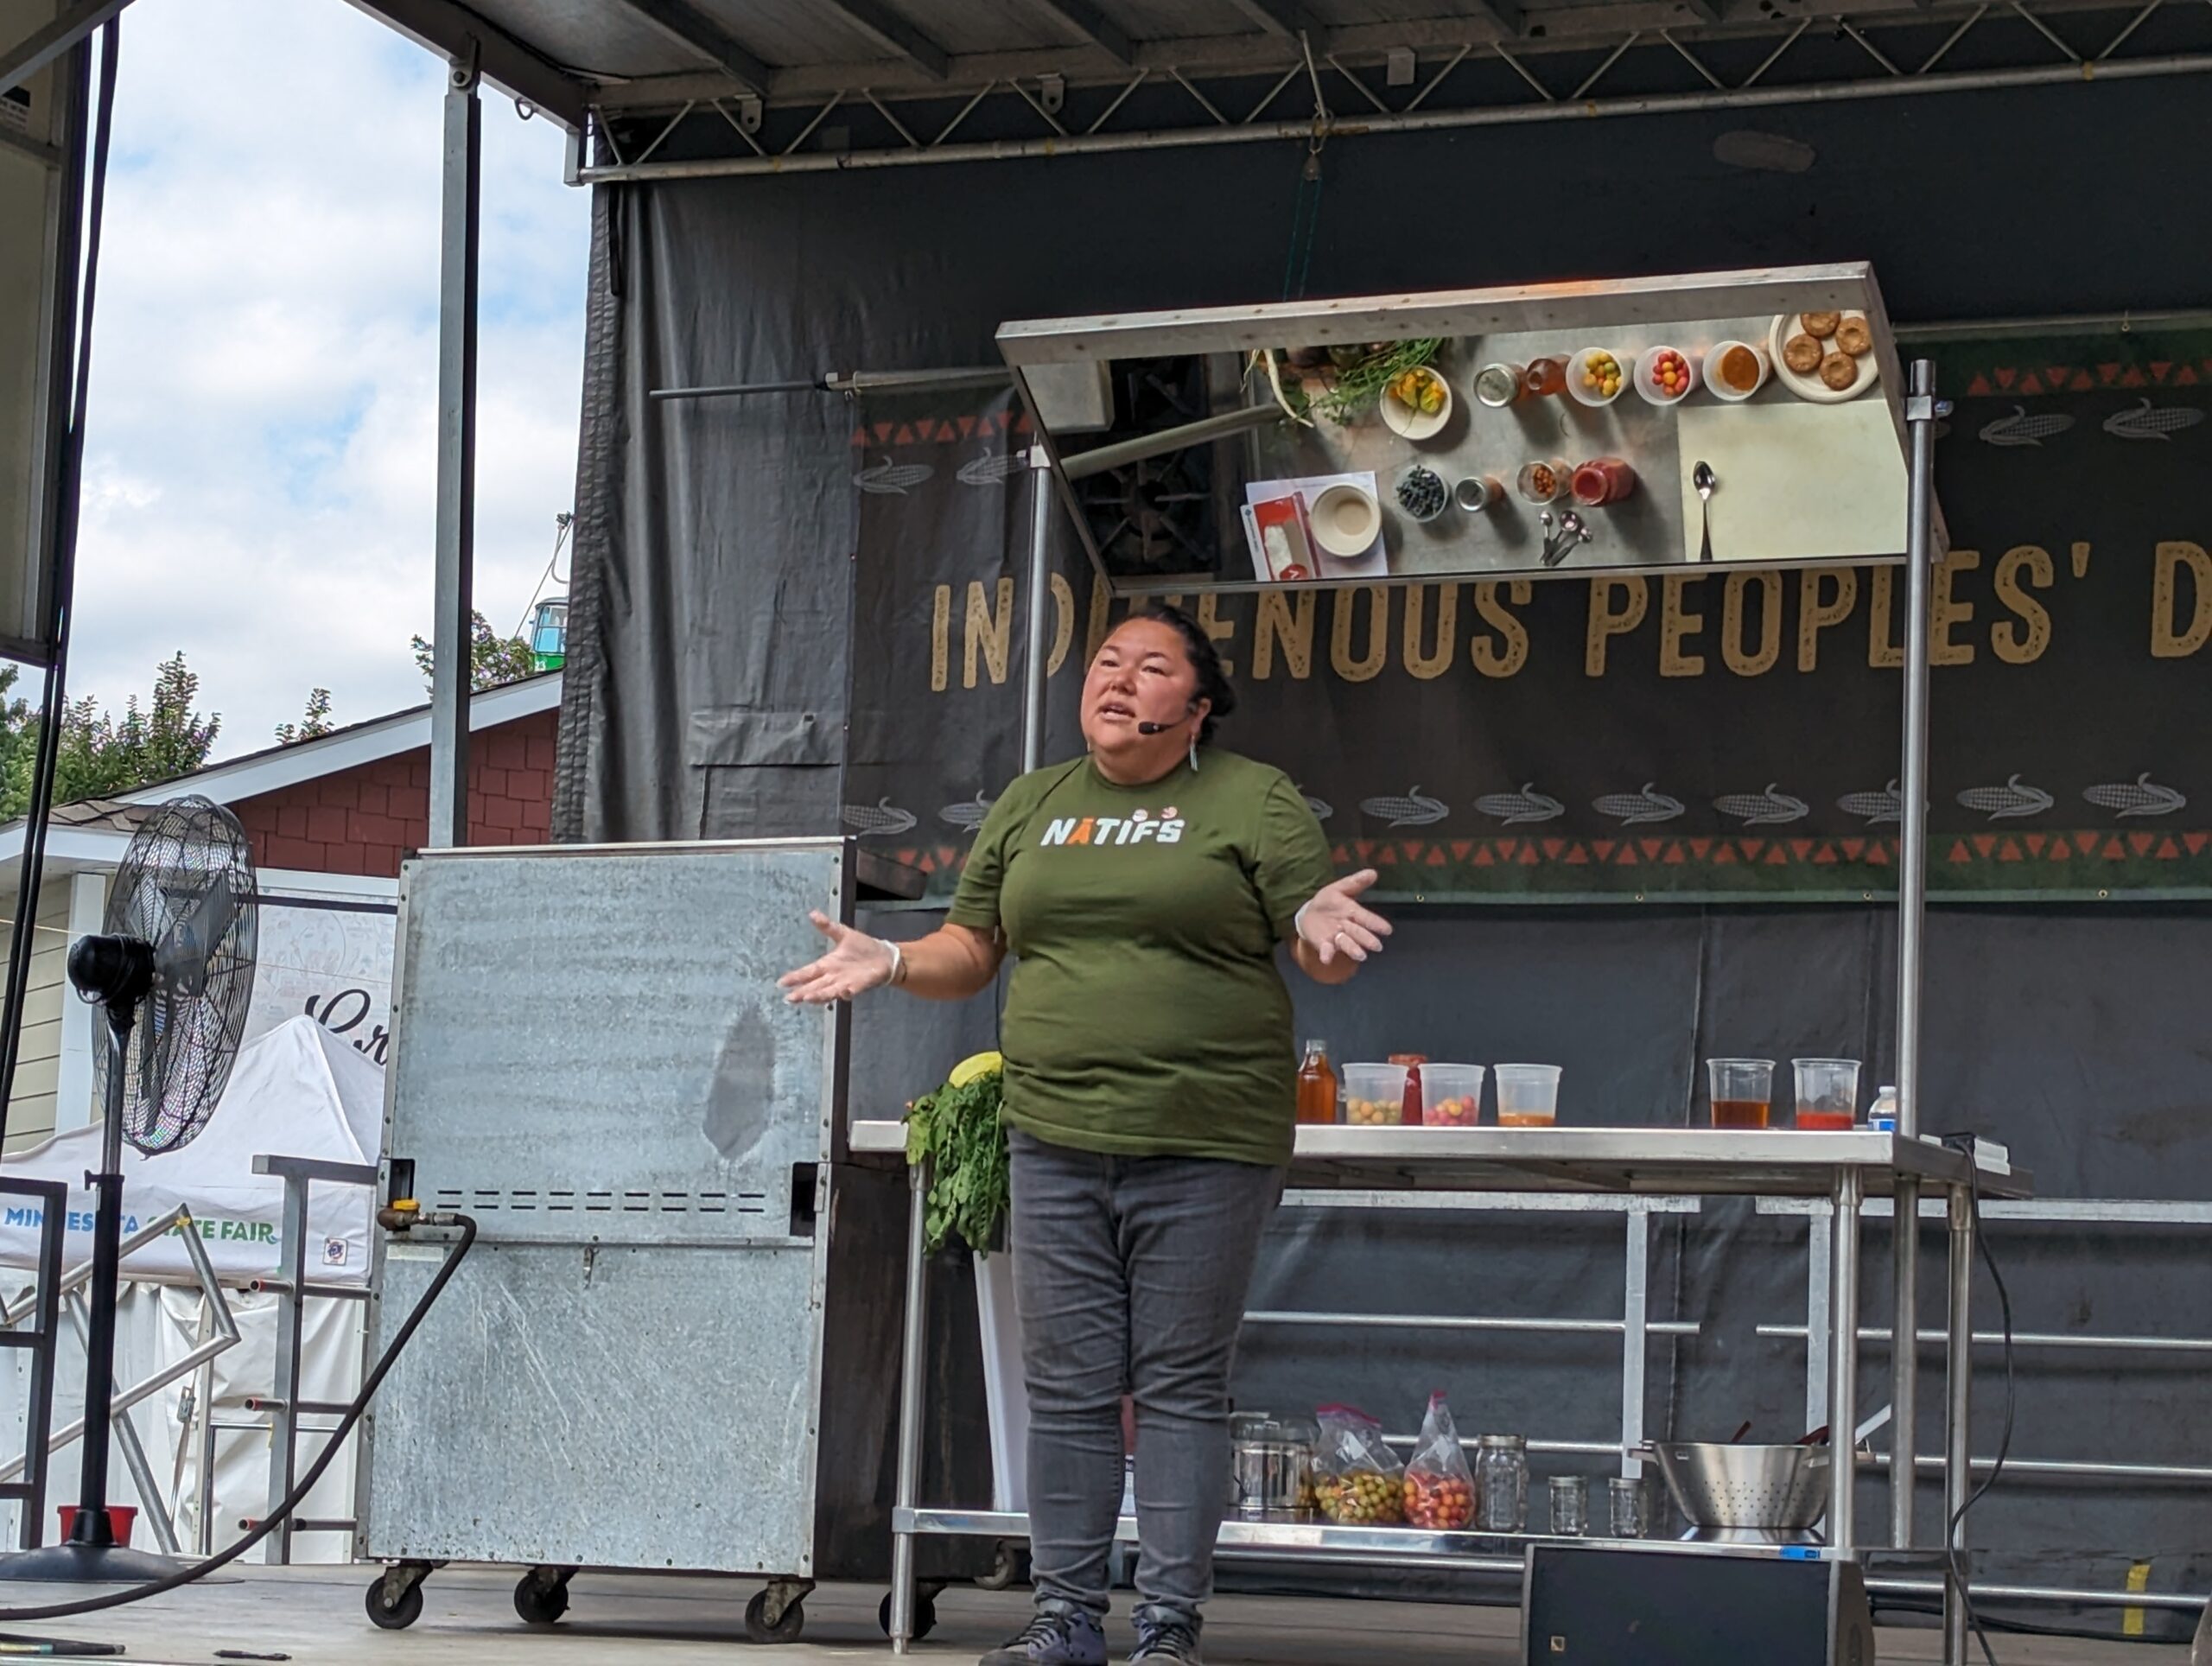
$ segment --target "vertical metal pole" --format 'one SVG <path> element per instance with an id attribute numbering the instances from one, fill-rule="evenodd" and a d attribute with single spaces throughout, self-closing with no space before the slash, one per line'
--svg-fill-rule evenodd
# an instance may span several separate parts
<path id="1" fill-rule="evenodd" d="M 1855 1470 L 1853 1435 L 1857 1421 L 1855 1389 L 1858 1346 L 1859 1231 L 1864 1178 L 1857 1168 L 1839 1169 L 1833 1193 L 1833 1237 L 1830 1290 L 1831 1361 L 1828 1414 L 1831 1460 L 1829 1506 L 1827 1519 L 1828 1543 L 1847 1552 L 1855 1546 L 1854 1492 Z"/>
<path id="2" fill-rule="evenodd" d="M 916 1543 L 911 1513 L 918 1507 L 920 1485 L 922 1431 L 925 1407 L 927 1313 L 925 1218 L 930 1170 L 926 1161 L 909 1167 L 910 1215 L 906 1249 L 906 1288 L 891 1589 L 891 1642 L 893 1654 L 907 1654 L 912 1636 L 916 1597 L 914 1570 Z"/>
<path id="3" fill-rule="evenodd" d="M 1971 1193 L 1966 1186 L 1954 1186 L 1948 1199 L 1949 1253 L 1948 1266 L 1949 1296 L 1946 1343 L 1947 1416 L 1944 1476 L 1944 1543 L 1956 1569 L 1956 1579 L 1961 1585 L 1970 1577 L 1971 1567 L 1962 1525 L 1955 1527 L 1973 1485 L 1970 1447 L 1972 1367 L 1971 1288 L 1974 1249 L 1974 1223 Z M 1966 1604 L 1947 1580 L 1944 1607 L 1944 1666 L 1964 1666 L 1967 1660 Z"/>
<path id="4" fill-rule="evenodd" d="M 451 64 L 444 104 L 435 529 L 429 843 L 433 846 L 461 846 L 467 842 L 467 741 L 473 662 L 473 544 L 481 130 L 477 70 L 473 54 Z"/>
<path id="5" fill-rule="evenodd" d="M 1623 1478 L 1641 1478 L 1643 1466 L 1634 1453 L 1643 1442 L 1646 1389 L 1649 1230 L 1651 1216 L 1632 1202 L 1625 1212 L 1626 1239 L 1622 1366 L 1621 1431 Z"/>
<path id="6" fill-rule="evenodd" d="M 60 1320 L 60 1282 L 65 1272 L 67 1196 L 49 1199 L 41 1211 L 35 1325 L 38 1339 L 30 1364 L 26 1397 L 24 1481 L 26 1489 L 18 1534 L 20 1548 L 31 1550 L 42 1545 L 49 1466 L 54 1378 Z"/>
<path id="7" fill-rule="evenodd" d="M 107 1028 L 110 1063 L 103 1136 L 102 1172 L 85 1178 L 97 1195 L 92 1279 L 87 1288 L 86 1361 L 78 1514 L 69 1543 L 105 1548 L 114 1542 L 106 1509 L 112 1409 L 116 1307 L 119 1297 L 120 1244 L 124 1180 L 120 1172 L 123 1103 L 128 1054 L 128 1014 L 118 1023 L 118 1008 L 109 1008 Z"/>
<path id="8" fill-rule="evenodd" d="M 1828 1380 L 1832 1355 L 1829 1283 L 1833 1257 L 1833 1219 L 1817 1215 L 1810 1218 L 1808 1265 L 1808 1345 L 1805 1428 L 1811 1430 L 1828 1423 Z"/>
<path id="9" fill-rule="evenodd" d="M 1927 851 L 1926 813 L 1929 686 L 1929 634 L 1933 549 L 1933 442 L 1937 413 L 1932 361 L 1918 359 L 1912 364 L 1906 418 L 1910 445 L 1907 538 L 1907 616 L 1901 772 L 1896 1088 L 1897 1137 L 1910 1140 L 1919 1134 L 1919 1067 Z M 1917 1251 L 1920 1188 L 1916 1179 L 1900 1178 L 1896 1184 L 1892 1229 L 1893 1322 L 1889 1542 L 1902 1548 L 1913 1543 L 1917 1396 Z"/>
<path id="10" fill-rule="evenodd" d="M 161 1554 L 175 1555 L 180 1548 L 169 1517 L 168 1504 L 138 1435 L 129 1408 L 113 1411 L 110 1433 L 121 1453 L 140 1502 L 140 1513 Z M 89 1308 L 81 1292 L 74 1293 L 69 1305 L 70 1316 L 81 1344 L 90 1349 Z"/>
<path id="11" fill-rule="evenodd" d="M 1052 482 L 1042 444 L 1031 448 L 1032 518 L 1027 620 L 1021 766 L 1025 773 L 1041 767 L 1044 742 L 1050 580 L 1047 546 Z"/>
<path id="12" fill-rule="evenodd" d="M 304 1260 L 309 1181 L 303 1174 L 288 1173 L 285 1177 L 276 1289 L 277 1295 L 273 1393 L 270 1407 L 271 1447 L 264 1520 L 273 1517 L 293 1487 L 296 1470 L 303 1303 Z M 287 1515 L 274 1534 L 269 1561 L 278 1565 L 289 1564 L 294 1517 Z"/>

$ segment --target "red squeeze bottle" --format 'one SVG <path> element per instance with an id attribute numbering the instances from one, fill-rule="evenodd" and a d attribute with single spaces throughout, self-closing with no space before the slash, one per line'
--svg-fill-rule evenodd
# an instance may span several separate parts
<path id="1" fill-rule="evenodd" d="M 1428 1061 L 1426 1055 L 1402 1053 L 1389 1055 L 1387 1061 L 1390 1065 L 1405 1066 L 1408 1071 L 1402 1116 L 1402 1125 L 1421 1127 L 1423 1123 L 1423 1097 L 1420 1066 Z"/>

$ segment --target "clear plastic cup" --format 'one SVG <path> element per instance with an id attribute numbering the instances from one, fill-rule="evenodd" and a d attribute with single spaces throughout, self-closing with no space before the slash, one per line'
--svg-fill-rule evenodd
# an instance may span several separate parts
<path id="1" fill-rule="evenodd" d="M 1479 1123 L 1482 1089 L 1485 1071 L 1482 1066 L 1456 1064 L 1425 1063 L 1421 1068 L 1423 1123 L 1431 1127 L 1472 1127 Z"/>
<path id="2" fill-rule="evenodd" d="M 1771 1098 L 1773 1060 L 1750 1059 L 1710 1059 L 1708 1064 L 1712 1125 L 1722 1129 L 1764 1129 L 1769 1125 Z"/>
<path id="3" fill-rule="evenodd" d="M 1860 1061 L 1847 1059 L 1799 1059 L 1792 1061 L 1796 1077 L 1796 1127 L 1815 1131 L 1847 1131 L 1855 1125 Z"/>
<path id="4" fill-rule="evenodd" d="M 1357 1126 L 1398 1126 L 1403 1124 L 1408 1069 L 1402 1065 L 1348 1064 L 1344 1067 L 1344 1122 Z"/>
<path id="5" fill-rule="evenodd" d="M 1498 1108 L 1498 1122 L 1500 1127 L 1548 1127 L 1555 1122 L 1561 1066 L 1529 1064 L 1500 1064 L 1495 1067 Z"/>

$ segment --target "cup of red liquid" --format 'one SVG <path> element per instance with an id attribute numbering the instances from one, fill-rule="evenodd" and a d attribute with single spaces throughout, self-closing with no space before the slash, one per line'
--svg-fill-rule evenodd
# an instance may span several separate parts
<path id="1" fill-rule="evenodd" d="M 1855 1125 L 1859 1060 L 1802 1059 L 1793 1060 L 1796 1096 L 1795 1123 L 1797 1129 L 1817 1131 L 1847 1131 Z"/>
<path id="2" fill-rule="evenodd" d="M 1748 1059 L 1711 1059 L 1708 1065 L 1712 1124 L 1718 1129 L 1764 1129 L 1769 1125 L 1773 1060 Z"/>

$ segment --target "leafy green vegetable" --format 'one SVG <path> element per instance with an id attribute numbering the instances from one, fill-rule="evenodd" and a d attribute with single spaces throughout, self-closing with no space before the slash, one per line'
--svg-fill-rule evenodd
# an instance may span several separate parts
<path id="1" fill-rule="evenodd" d="M 961 1086 L 946 1084 L 917 1100 L 907 1111 L 908 1162 L 931 1164 L 930 1185 L 925 1201 L 925 1242 L 928 1251 L 937 1253 L 955 1235 L 981 1256 L 996 1245 L 1010 1199 L 1009 1160 L 1001 1116 L 1001 1076 L 994 1071 Z"/>
<path id="2" fill-rule="evenodd" d="M 1390 381 L 1403 372 L 1431 364 L 1444 344 L 1441 337 L 1402 340 L 1339 364 L 1319 379 L 1324 385 L 1318 392 L 1308 392 L 1301 373 L 1296 378 L 1277 371 L 1285 407 L 1296 417 L 1325 416 L 1340 425 L 1349 425 L 1367 413 L 1378 401 Z"/>

